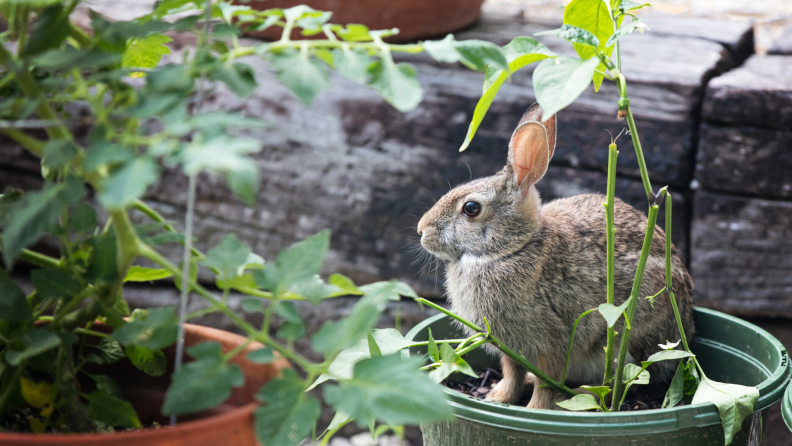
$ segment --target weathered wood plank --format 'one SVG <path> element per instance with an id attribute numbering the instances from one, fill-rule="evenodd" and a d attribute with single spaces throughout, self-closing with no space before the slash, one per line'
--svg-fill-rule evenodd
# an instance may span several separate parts
<path id="1" fill-rule="evenodd" d="M 792 26 L 790 26 L 783 32 L 784 33 L 773 41 L 768 50 L 768 54 L 775 55 L 792 55 Z"/>
<path id="2" fill-rule="evenodd" d="M 781 129 L 792 129 L 792 66 L 792 56 L 762 56 L 754 55 L 749 58 L 744 65 L 710 81 L 703 104 L 703 117 L 705 121 Z"/>
<path id="3" fill-rule="evenodd" d="M 700 190 L 694 194 L 694 212 L 691 230 L 691 271 L 695 286 L 694 298 L 697 304 L 739 314 L 773 317 L 792 317 L 792 221 L 792 203 L 781 201 L 723 195 Z"/>
<path id="4" fill-rule="evenodd" d="M 729 192 L 779 198 L 792 198 L 792 131 L 740 126 L 736 127 L 726 127 L 706 123 L 701 126 L 699 148 L 697 156 L 696 178 L 706 190 Z"/>
<path id="5" fill-rule="evenodd" d="M 748 21 L 717 20 L 698 17 L 681 17 L 677 15 L 671 15 L 651 12 L 641 14 L 640 18 L 649 26 L 651 33 L 658 35 L 668 35 L 684 37 L 693 37 L 716 42 L 727 48 L 733 56 L 735 65 L 739 65 L 754 52 L 754 37 L 753 24 Z"/>

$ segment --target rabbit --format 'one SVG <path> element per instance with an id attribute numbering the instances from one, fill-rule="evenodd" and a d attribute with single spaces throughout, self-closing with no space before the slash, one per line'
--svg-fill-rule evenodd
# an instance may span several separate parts
<path id="1" fill-rule="evenodd" d="M 486 317 L 494 336 L 558 382 L 562 378 L 572 327 L 579 315 L 606 302 L 606 229 L 605 196 L 596 194 L 579 195 L 542 204 L 535 184 L 544 176 L 555 148 L 557 119 L 555 115 L 542 124 L 542 108 L 535 103 L 525 112 L 511 138 L 506 166 L 495 175 L 471 181 L 448 191 L 420 220 L 417 228 L 423 248 L 446 264 L 446 288 L 448 299 L 454 312 L 482 327 Z M 644 297 L 653 295 L 665 287 L 665 233 L 656 227 L 633 321 L 627 360 L 636 364 L 661 349 L 657 344 L 680 339 L 678 328 L 667 292 L 659 296 L 652 305 Z M 617 306 L 629 298 L 646 228 L 647 216 L 617 198 L 615 204 L 615 302 Z M 598 384 L 604 377 L 606 322 L 599 314 L 590 314 L 580 321 L 575 335 L 566 383 Z M 514 405 L 535 377 L 505 355 L 501 355 L 503 378 L 489 394 L 487 400 Z M 686 336 L 693 336 L 692 300 L 693 282 L 673 247 L 672 282 Z M 528 408 L 551 409 L 557 393 L 542 385 L 535 385 Z M 677 361 L 662 361 L 648 367 L 652 381 L 669 381 L 675 370 Z M 486 349 L 493 355 L 500 353 L 496 346 L 487 343 Z M 617 334 L 614 355 L 617 359 L 620 338 Z M 616 331 L 621 332 L 622 322 L 617 322 Z"/>

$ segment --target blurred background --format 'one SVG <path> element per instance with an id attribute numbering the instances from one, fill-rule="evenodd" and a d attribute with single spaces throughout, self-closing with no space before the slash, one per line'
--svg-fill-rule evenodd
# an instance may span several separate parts
<path id="1" fill-rule="evenodd" d="M 650 29 L 623 39 L 623 65 L 653 187 L 669 186 L 675 198 L 673 238 L 694 279 L 696 304 L 743 317 L 765 328 L 792 348 L 792 0 L 664 0 L 639 13 Z M 254 67 L 260 88 L 244 101 L 220 87 L 210 94 L 205 108 L 241 112 L 275 124 L 255 134 L 266 146 L 256 157 L 263 174 L 258 205 L 248 209 L 226 189 L 224 180 L 204 175 L 198 182 L 196 245 L 204 251 L 218 243 L 221 234 L 233 232 L 263 258 L 272 260 L 279 250 L 326 227 L 332 230 L 331 250 L 325 270 L 349 275 L 358 284 L 394 278 L 410 283 L 422 296 L 443 302 L 443 266 L 417 263 L 419 243 L 415 228 L 421 215 L 449 188 L 474 178 L 493 174 L 504 165 L 508 140 L 521 114 L 534 100 L 529 68 L 519 72 L 500 91 L 469 150 L 459 153 L 484 77 L 461 66 L 435 63 L 427 55 L 399 56 L 417 67 L 425 98 L 419 108 L 406 114 L 397 112 L 372 91 L 334 74 L 331 89 L 319 95 L 312 108 L 305 108 L 278 82 L 265 63 L 254 58 L 244 61 Z M 608 130 L 616 135 L 626 124 L 616 119 L 617 89 L 606 81 L 598 94 L 591 89 L 559 115 L 558 146 L 546 177 L 537 185 L 544 200 L 591 192 L 605 192 Z M 513 38 L 559 27 L 563 13 L 561 1 L 533 0 L 511 1 L 485 0 L 476 22 L 455 33 L 457 39 L 483 39 L 503 46 Z M 39 162 L 5 138 L 0 141 L 0 187 L 39 188 L 41 183 Z M 148 201 L 162 214 L 178 223 L 184 221 L 187 178 L 175 171 L 148 193 Z M 640 209 L 647 207 L 629 137 L 620 139 L 617 195 Z M 75 19 L 87 21 L 88 7 L 114 20 L 127 20 L 150 12 L 153 0 L 92 0 L 75 13 Z M 136 307 L 175 305 L 177 293 L 170 282 L 128 287 L 125 295 Z M 300 307 L 310 335 L 325 321 L 347 313 L 355 298 L 338 298 Z M 410 302 L 393 303 L 379 326 L 396 326 L 404 332 L 429 315 Z M 792 437 L 774 406 L 764 445 L 792 446 Z M 195 44 L 194 36 L 173 34 L 171 61 Z M 570 54 L 569 44 L 544 35 L 538 39 L 560 54 Z M 369 1 L 365 11 L 384 20 L 396 20 L 395 10 L 378 13 L 377 2 Z M 351 0 L 304 2 L 318 9 L 349 6 Z M 228 329 L 233 327 L 217 316 L 200 322 Z M 351 438 L 355 446 L 373 444 L 367 434 Z M 420 444 L 420 433 L 408 434 L 410 444 Z M 181 252 L 174 247 L 169 257 L 179 260 Z M 419 21 L 408 8 L 406 22 Z M 429 30 L 423 37 L 443 37 Z M 275 6 L 269 2 L 253 2 L 262 7 Z"/>

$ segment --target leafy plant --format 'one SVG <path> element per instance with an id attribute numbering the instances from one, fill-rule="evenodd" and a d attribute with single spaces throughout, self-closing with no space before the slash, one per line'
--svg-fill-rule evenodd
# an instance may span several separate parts
<path id="1" fill-rule="evenodd" d="M 7 190 L 0 198 L 2 259 L 6 269 L 0 269 L 0 419 L 24 405 L 35 410 L 29 421 L 31 431 L 105 432 L 122 427 L 141 427 L 139 418 L 114 379 L 101 369 L 126 357 L 144 373 L 158 377 L 167 371 L 162 349 L 177 342 L 176 369 L 161 412 L 172 417 L 218 406 L 245 378 L 232 361 L 248 344 L 226 353 L 214 341 L 195 345 L 185 351 L 194 361 L 181 366 L 183 321 L 219 312 L 264 347 L 246 356 L 257 364 L 285 357 L 302 372 L 287 371 L 256 393 L 263 405 L 254 413 L 257 438 L 265 444 L 295 445 L 312 432 L 319 414 L 319 401 L 305 393 L 311 382 L 333 380 L 322 387 L 327 401 L 340 411 L 332 430 L 353 419 L 380 435 L 386 428 L 400 433 L 400 424 L 449 418 L 450 412 L 440 387 L 419 370 L 415 360 L 403 361 L 393 353 L 411 345 L 395 330 L 372 331 L 387 303 L 416 293 L 402 282 L 381 282 L 359 287 L 340 274 L 323 281 L 319 276 L 331 236 L 325 230 L 284 250 L 273 261 L 264 261 L 231 233 L 204 254 L 192 246 L 195 193 L 199 173 L 221 176 L 240 200 L 252 206 L 261 180 L 253 157 L 262 146 L 244 132 L 269 125 L 241 114 L 203 111 L 202 100 L 218 83 L 242 98 L 257 88 L 253 70 L 242 58 L 263 57 L 283 84 L 306 106 L 329 85 L 330 70 L 371 87 L 399 111 L 410 111 L 421 101 L 423 93 L 412 65 L 394 62 L 392 53 L 427 51 L 439 61 L 460 62 L 478 71 L 492 66 L 507 74 L 511 69 L 498 47 L 487 42 L 445 40 L 396 46 L 382 41 L 399 30 L 371 30 L 361 25 L 330 24 L 331 14 L 304 6 L 260 11 L 225 0 L 162 0 L 148 15 L 129 21 L 112 22 L 90 10 L 90 29 L 84 30 L 68 20 L 79 0 L 25 0 L 0 3 L 0 13 L 9 26 L 0 36 L 0 132 L 40 158 L 44 186 L 38 191 Z M 180 169 L 189 180 L 184 234 L 140 199 L 160 178 L 163 165 Z M 340 295 L 362 296 L 347 317 L 327 323 L 311 338 L 311 347 L 325 359 L 313 362 L 293 349 L 293 342 L 306 336 L 305 325 L 293 302 L 301 299 L 315 304 Z M 182 292 L 179 307 L 130 311 L 124 299 L 124 283 L 171 279 Z M 159 64 L 171 51 L 172 34 L 180 31 L 197 35 L 198 45 L 182 54 L 181 63 Z M 260 31 L 272 26 L 284 29 L 280 41 L 245 46 L 238 38 L 243 30 Z M 19 259 L 35 266 L 29 275 L 35 290 L 26 295 L 8 273 Z M 230 291 L 245 294 L 242 310 L 263 313 L 263 322 L 255 327 L 228 306 Z M 181 268 L 163 256 L 157 249 L 173 242 L 185 246 Z M 44 236 L 59 243 L 61 255 L 56 258 L 29 249 Z M 197 281 L 199 269 L 213 273 L 220 296 Z M 187 295 L 198 294 L 208 305 L 187 315 Z M 291 40 L 293 29 L 307 36 L 323 34 L 325 39 Z M 279 318 L 281 326 L 273 336 L 270 329 Z M 88 126 L 86 138 L 74 129 Z M 75 105 L 85 118 L 72 115 Z"/>

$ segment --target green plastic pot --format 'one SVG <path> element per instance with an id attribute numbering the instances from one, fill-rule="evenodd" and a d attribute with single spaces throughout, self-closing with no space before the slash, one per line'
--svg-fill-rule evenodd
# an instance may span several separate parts
<path id="1" fill-rule="evenodd" d="M 573 412 L 531 409 L 487 402 L 447 388 L 448 399 L 456 418 L 453 422 L 426 423 L 421 426 L 425 446 L 548 445 L 640 445 L 644 446 L 669 445 L 699 446 L 724 444 L 724 435 L 717 409 L 713 404 L 677 407 L 669 409 L 616 413 Z M 778 340 L 761 328 L 737 318 L 712 310 L 696 308 L 694 312 L 696 331 L 691 347 L 708 377 L 717 381 L 758 386 L 761 396 L 755 405 L 753 414 L 744 421 L 732 444 L 736 446 L 760 444 L 766 427 L 768 408 L 782 399 L 791 373 L 786 349 Z M 464 337 L 462 330 L 447 317 L 441 314 L 428 319 L 409 332 L 406 337 L 415 341 L 427 341 L 429 327 L 435 339 Z M 499 360 L 480 349 L 469 354 L 467 359 L 473 368 L 490 367 L 499 368 Z M 409 354 L 425 355 L 426 347 L 410 348 Z M 792 402 L 787 392 L 787 409 Z M 792 414 L 787 410 L 787 423 Z"/>
<path id="2" fill-rule="evenodd" d="M 782 415 L 785 422 L 790 431 L 792 431 L 792 384 L 788 385 L 782 403 Z"/>

